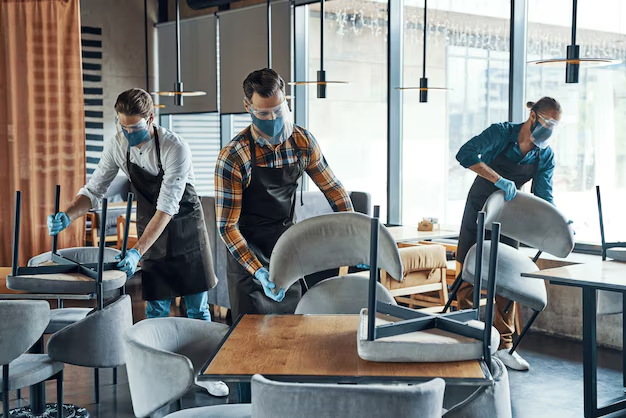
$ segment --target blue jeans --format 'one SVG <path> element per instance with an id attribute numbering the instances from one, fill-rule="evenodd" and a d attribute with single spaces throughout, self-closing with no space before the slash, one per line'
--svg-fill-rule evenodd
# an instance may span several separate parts
<path id="1" fill-rule="evenodd" d="M 185 303 L 187 308 L 187 314 L 188 318 L 205 320 L 210 322 L 211 320 L 208 303 L 208 294 L 206 291 L 196 294 L 184 296 Z M 170 312 L 171 299 L 167 299 L 163 300 L 157 300 L 147 301 L 146 312 L 146 318 L 155 318 L 168 317 Z"/>

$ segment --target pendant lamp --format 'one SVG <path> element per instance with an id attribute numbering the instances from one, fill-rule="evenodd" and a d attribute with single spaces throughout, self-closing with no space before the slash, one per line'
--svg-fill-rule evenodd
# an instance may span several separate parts
<path id="1" fill-rule="evenodd" d="M 317 81 L 296 81 L 288 84 L 295 85 L 317 84 L 317 98 L 326 98 L 326 86 L 329 84 L 349 84 L 345 81 L 330 81 L 326 80 L 326 73 L 324 69 L 324 34 L 325 30 L 324 26 L 325 16 L 325 0 L 320 0 L 320 11 L 321 15 L 320 22 L 320 69 L 317 73 Z"/>
<path id="2" fill-rule="evenodd" d="M 176 48 L 177 81 L 176 82 L 173 91 L 161 91 L 153 93 L 154 94 L 162 96 L 173 96 L 175 100 L 174 104 L 177 106 L 183 106 L 183 96 L 189 96 L 187 97 L 207 95 L 205 91 L 184 91 L 183 87 L 183 83 L 181 79 L 180 47 L 180 13 L 179 0 L 176 0 L 176 19 L 175 26 Z"/>
<path id="3" fill-rule="evenodd" d="M 618 63 L 622 61 L 610 58 L 594 58 L 580 57 L 580 46 L 576 45 L 577 13 L 577 0 L 573 0 L 572 24 L 571 35 L 571 45 L 567 46 L 567 54 L 565 58 L 545 59 L 533 61 L 529 61 L 528 64 L 552 66 L 561 66 L 564 62 L 566 65 L 566 83 L 578 83 L 579 79 L 579 71 L 580 65 L 584 65 L 588 67 L 595 66 L 604 66 Z"/>
<path id="4" fill-rule="evenodd" d="M 423 34 L 423 49 L 422 76 L 420 79 L 420 87 L 398 87 L 399 90 L 420 90 L 420 96 L 419 101 L 422 103 L 426 103 L 428 99 L 428 90 L 449 90 L 445 87 L 428 87 L 428 80 L 426 76 L 426 68 L 427 38 L 428 26 L 427 21 L 428 9 L 427 4 L 428 0 L 424 0 L 424 11 Z"/>

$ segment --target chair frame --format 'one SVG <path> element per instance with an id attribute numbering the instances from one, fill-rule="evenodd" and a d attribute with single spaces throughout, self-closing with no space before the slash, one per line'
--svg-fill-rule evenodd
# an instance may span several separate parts
<path id="1" fill-rule="evenodd" d="M 604 225 L 604 221 L 602 209 L 600 189 L 599 185 L 596 186 L 597 202 L 599 216 L 599 220 L 601 236 L 602 260 L 605 261 L 606 259 L 606 253 L 608 249 L 615 248 L 626 248 L 626 242 L 620 242 L 622 241 L 614 242 L 606 242 L 605 236 Z"/>
<path id="2" fill-rule="evenodd" d="M 480 319 L 480 292 L 474 292 L 473 308 L 469 309 L 447 313 L 438 314 L 421 312 L 408 308 L 378 302 L 376 296 L 376 286 L 379 274 L 378 263 L 378 239 L 380 227 L 379 214 L 379 209 L 377 205 L 374 209 L 374 216 L 371 221 L 370 266 L 367 340 L 372 341 L 382 338 L 431 329 L 439 329 L 478 340 L 483 341 L 483 354 L 482 358 L 491 373 L 491 340 L 492 326 L 494 319 L 494 305 L 497 263 L 498 259 L 498 247 L 501 224 L 494 221 L 492 228 L 492 237 L 495 243 L 491 247 L 488 276 L 485 326 L 483 331 L 470 326 L 466 322 Z M 485 238 L 485 212 L 479 211 L 478 218 L 475 285 L 477 289 L 481 288 L 480 284 L 482 265 L 482 251 Z M 394 323 L 376 326 L 375 321 L 377 313 L 389 315 L 402 319 Z"/>

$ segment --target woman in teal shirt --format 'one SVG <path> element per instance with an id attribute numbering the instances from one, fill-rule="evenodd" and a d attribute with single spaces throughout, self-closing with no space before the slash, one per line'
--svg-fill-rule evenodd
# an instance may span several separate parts
<path id="1" fill-rule="evenodd" d="M 561 106 L 554 98 L 544 97 L 535 103 L 529 102 L 530 115 L 526 123 L 516 124 L 507 122 L 494 124 L 462 146 L 456 156 L 461 165 L 475 172 L 477 176 L 468 194 L 460 232 L 457 253 L 457 261 L 462 264 L 470 248 L 476 243 L 477 215 L 490 195 L 499 189 L 504 191 L 506 200 L 512 200 L 523 185 L 532 180 L 532 192 L 537 196 L 553 204 L 552 183 L 554 168 L 554 153 L 548 145 L 548 141 L 557 125 L 561 115 Z M 515 313 L 514 308 L 504 312 L 509 300 L 496 295 L 496 312 L 494 324 L 500 333 L 501 341 L 497 355 L 506 366 L 518 370 L 528 370 L 530 365 L 516 352 L 509 354 L 515 329 L 514 323 Z M 456 294 L 461 310 L 472 306 L 473 287 L 471 284 L 463 282 Z M 502 241 L 517 248 L 518 243 L 503 236 Z"/>

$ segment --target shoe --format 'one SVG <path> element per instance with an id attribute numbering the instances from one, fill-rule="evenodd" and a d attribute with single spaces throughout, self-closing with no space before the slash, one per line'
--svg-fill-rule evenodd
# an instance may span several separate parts
<path id="1" fill-rule="evenodd" d="M 196 385 L 197 385 L 207 390 L 210 395 L 217 397 L 224 397 L 229 395 L 229 388 L 224 382 L 220 381 L 200 381 L 196 380 Z"/>
<path id="2" fill-rule="evenodd" d="M 508 368 L 519 371 L 528 371 L 530 367 L 528 362 L 521 357 L 517 352 L 509 353 L 510 348 L 498 350 L 494 355 L 501 360 Z"/>

